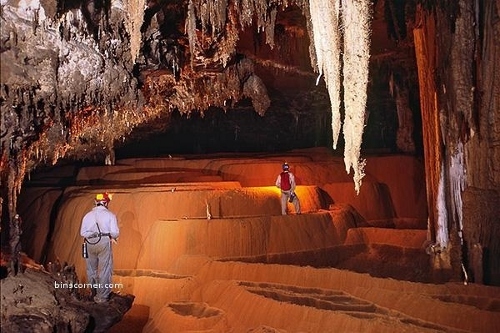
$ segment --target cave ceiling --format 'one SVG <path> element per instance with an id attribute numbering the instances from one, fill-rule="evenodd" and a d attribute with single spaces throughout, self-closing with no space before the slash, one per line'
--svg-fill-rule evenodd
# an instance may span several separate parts
<path id="1" fill-rule="evenodd" d="M 212 1 L 190 0 L 127 1 L 1 0 L 1 150 L 2 183 L 14 189 L 19 187 L 25 174 L 39 165 L 52 164 L 63 158 L 80 160 L 105 159 L 116 147 L 152 134 L 168 131 L 173 113 L 186 118 L 200 117 L 215 109 L 226 113 L 251 112 L 262 119 L 272 110 L 282 107 L 292 114 L 329 113 L 330 102 L 323 77 L 318 77 L 317 59 L 311 44 L 312 29 L 308 0 L 228 0 Z M 412 44 L 407 32 L 414 3 L 410 1 L 379 1 L 369 2 L 371 31 L 370 70 L 390 72 L 396 67 L 407 73 L 414 71 Z M 270 121 L 270 128 L 277 127 Z"/>

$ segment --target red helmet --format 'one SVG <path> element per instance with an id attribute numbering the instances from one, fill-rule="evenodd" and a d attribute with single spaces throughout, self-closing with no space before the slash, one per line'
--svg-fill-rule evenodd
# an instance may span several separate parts
<path id="1" fill-rule="evenodd" d="M 110 195 L 106 192 L 102 193 L 100 193 L 96 194 L 95 199 L 95 203 L 98 204 L 103 204 L 107 205 L 111 200 L 111 195 Z"/>

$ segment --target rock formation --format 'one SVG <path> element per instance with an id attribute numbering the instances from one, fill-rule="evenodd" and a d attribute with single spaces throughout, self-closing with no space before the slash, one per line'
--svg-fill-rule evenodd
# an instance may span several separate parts
<path id="1" fill-rule="evenodd" d="M 82 216 L 92 206 L 95 193 L 107 190 L 114 194 L 109 208 L 117 214 L 121 233 L 117 244 L 113 245 L 115 293 L 135 295 L 133 306 L 122 321 L 111 328 L 111 332 L 179 332 L 193 330 L 210 330 L 215 332 L 248 331 L 263 329 L 285 332 L 305 331 L 310 332 L 347 332 L 372 330 L 393 332 L 452 331 L 486 332 L 499 325 L 500 288 L 476 284 L 457 276 L 446 266 L 439 249 L 427 241 L 426 197 L 422 163 L 411 156 L 369 156 L 364 184 L 357 195 L 345 170 L 342 157 L 332 157 L 327 149 L 296 150 L 285 154 L 237 154 L 118 159 L 115 166 L 86 166 L 70 172 L 61 166 L 36 174 L 21 192 L 19 209 L 26 218 L 26 229 L 31 241 L 24 243 L 27 253 L 38 261 L 65 262 L 74 263 L 77 275 L 85 279 L 85 263 L 81 256 L 79 229 Z M 296 193 L 301 199 L 302 215 L 294 215 L 291 203 L 289 215 L 281 216 L 280 194 L 273 184 L 283 160 L 287 160 L 299 183 Z M 36 207 L 56 206 L 57 215 Z M 67 174 L 65 187 L 53 176 Z M 460 321 L 455 320 L 457 311 L 463 314 Z M 207 220 L 207 204 L 211 217 Z"/>
<path id="2" fill-rule="evenodd" d="M 74 270 L 74 266 L 66 265 L 57 269 L 53 266 L 48 270 L 23 255 L 21 264 L 23 273 L 15 276 L 2 277 L 1 283 L 2 293 L 1 326 L 2 332 L 100 332 L 106 332 L 114 325 L 122 319 L 124 314 L 131 308 L 134 297 L 130 295 L 121 295 L 113 294 L 108 304 L 96 304 L 89 299 L 83 286 L 83 281 L 79 281 Z M 2 251 L 2 269 L 7 264 L 3 261 L 8 258 Z"/>
<path id="3" fill-rule="evenodd" d="M 366 157 L 370 151 L 409 154 L 424 160 L 428 253 L 434 253 L 434 270 L 483 284 L 500 285 L 500 220 L 500 173 L 499 54 L 500 5 L 498 1 L 446 0 L 435 1 L 357 0 L 323 2 L 299 0 L 223 0 L 217 1 L 185 0 L 131 1 L 1 0 L 0 165 L 2 242 L 8 241 L 9 228 L 19 210 L 18 196 L 33 171 L 67 161 L 90 162 L 112 166 L 135 145 L 156 155 L 189 142 L 191 152 L 224 151 L 277 151 L 323 145 L 343 150 L 345 168 L 360 197 L 364 186 L 383 191 L 385 186 L 374 185 L 367 176 L 370 162 Z M 145 141 L 154 135 L 170 135 L 169 139 Z M 43 196 L 59 198 L 58 190 L 53 188 Z M 52 211 L 55 207 L 36 201 L 36 205 Z M 216 205 L 210 204 L 210 214 L 215 218 Z M 41 254 L 43 246 L 38 244 L 33 253 Z M 203 131 L 209 127 L 217 129 L 209 134 Z M 41 228 L 47 237 L 51 228 Z M 34 237 L 23 229 L 23 237 Z"/>

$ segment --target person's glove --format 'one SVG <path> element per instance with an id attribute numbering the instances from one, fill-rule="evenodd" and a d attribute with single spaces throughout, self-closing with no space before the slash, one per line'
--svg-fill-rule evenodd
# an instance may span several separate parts
<path id="1" fill-rule="evenodd" d="M 289 202 L 292 203 L 295 198 L 296 194 L 295 196 L 295 193 L 291 193 L 289 197 Z"/>

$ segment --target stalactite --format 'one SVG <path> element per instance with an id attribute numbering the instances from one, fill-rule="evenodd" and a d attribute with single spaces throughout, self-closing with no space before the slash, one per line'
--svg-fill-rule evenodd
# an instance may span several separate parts
<path id="1" fill-rule="evenodd" d="M 266 35 L 266 43 L 272 48 L 270 49 L 274 48 L 274 38 L 275 34 L 274 33 L 276 20 L 277 10 L 276 8 L 272 8 L 270 12 L 270 16 L 266 23 L 266 31 L 265 29 Z"/>
<path id="2" fill-rule="evenodd" d="M 272 47 L 274 46 L 274 33 L 277 11 L 277 5 L 276 1 L 260 0 L 228 0 L 212 1 L 190 0 L 187 9 L 186 29 L 188 36 L 191 59 L 191 67 L 196 68 L 196 62 L 202 63 L 203 67 L 207 68 L 221 65 L 225 67 L 236 51 L 236 44 L 239 38 L 239 29 L 243 29 L 249 26 L 255 21 L 256 28 L 258 32 L 265 31 L 266 35 L 266 43 Z M 201 22 L 201 37 L 196 34 L 198 21 Z M 216 51 L 214 55 L 206 58 L 206 54 Z"/>
<path id="3" fill-rule="evenodd" d="M 122 0 L 126 3 L 124 5 L 121 0 L 113 0 L 111 3 L 111 10 L 120 10 L 126 13 L 125 18 L 126 16 L 125 24 L 127 28 L 127 31 L 130 37 L 130 51 L 132 59 L 132 63 L 134 62 L 139 54 L 140 49 L 141 45 L 141 38 L 142 38 L 140 29 L 143 23 L 144 13 L 145 0 Z"/>
<path id="4" fill-rule="evenodd" d="M 438 190 L 437 197 L 437 222 L 436 239 L 436 243 L 442 248 L 446 248 L 449 242 L 448 221 L 448 213 L 446 205 L 446 198 L 444 170 L 444 166 L 441 166 L 441 172 L 439 180 Z"/>
<path id="5" fill-rule="evenodd" d="M 225 36 L 219 42 L 218 52 L 214 56 L 214 60 L 221 63 L 224 68 L 226 67 L 229 61 L 233 58 L 236 48 L 237 43 L 239 38 L 238 23 L 238 19 L 234 7 L 229 7 L 228 20 L 225 26 Z"/>
<path id="6" fill-rule="evenodd" d="M 212 37 L 224 31 L 224 27 L 226 23 L 227 17 L 228 4 L 228 0 L 208 1 L 201 1 L 197 0 L 194 7 L 202 23 L 202 29 L 203 33 L 210 29 L 212 30 Z"/>
<path id="7" fill-rule="evenodd" d="M 341 66 L 340 57 L 341 47 L 340 43 L 341 35 L 339 23 L 340 13 L 340 0 L 331 1 L 316 0 L 312 0 L 309 5 L 309 9 L 312 26 L 312 32 L 315 49 L 315 58 L 316 62 L 313 66 L 317 68 L 320 76 L 324 75 L 330 99 L 332 114 L 333 148 L 336 149 L 341 127 L 341 120 L 340 107 L 341 103 L 340 98 L 341 83 L 340 79 L 341 73 Z"/>
<path id="8" fill-rule="evenodd" d="M 259 32 L 264 30 L 265 26 L 266 28 L 266 23 L 268 19 L 267 14 L 267 10 L 270 5 L 267 0 L 254 0 L 254 14 L 256 18 L 257 22 L 257 28 Z"/>
<path id="9" fill-rule="evenodd" d="M 9 220 L 12 219 L 17 212 L 17 198 L 21 190 L 22 183 L 27 172 L 27 163 L 28 165 L 27 155 L 25 150 L 19 152 L 15 155 L 9 157 L 7 169 L 1 171 L 7 173 L 7 183 L 6 185 L 8 193 L 8 214 Z"/>
<path id="10" fill-rule="evenodd" d="M 236 0 L 236 6 L 239 10 L 239 15 L 241 24 L 241 28 L 243 29 L 248 26 L 250 26 L 253 20 L 254 8 L 254 0 Z"/>
<path id="11" fill-rule="evenodd" d="M 344 37 L 344 73 L 343 77 L 345 113 L 345 119 L 343 129 L 345 143 L 344 160 L 347 173 L 352 168 L 354 172 L 355 191 L 359 193 L 362 178 L 364 177 L 364 169 L 365 161 L 360 160 L 360 153 L 363 131 L 365 124 L 365 112 L 367 96 L 367 88 L 369 69 L 370 45 L 370 24 L 371 16 L 370 1 L 366 0 L 357 0 L 353 1 L 345 1 L 343 9 Z"/>
<path id="12" fill-rule="evenodd" d="M 196 27 L 196 19 L 195 8 L 193 2 L 193 0 L 189 0 L 187 12 L 186 25 L 186 30 L 188 35 L 190 54 L 190 63 L 192 68 L 194 64 L 195 55 L 195 51 L 197 46 Z"/>
<path id="13" fill-rule="evenodd" d="M 458 222 L 458 230 L 461 241 L 463 241 L 463 234 L 462 236 L 463 228 L 463 206 L 462 193 L 465 189 L 466 179 L 466 173 L 464 161 L 464 149 L 463 145 L 459 140 L 456 150 L 454 154 L 452 154 L 449 168 L 451 205 L 452 203 L 451 212 L 454 220 Z"/>
<path id="14" fill-rule="evenodd" d="M 363 131 L 365 124 L 365 112 L 367 95 L 368 69 L 370 53 L 370 37 L 371 5 L 369 0 L 361 0 L 343 1 L 342 16 L 340 16 L 341 11 L 340 0 L 327 2 L 319 0 L 312 0 L 309 4 L 309 10 L 311 21 L 312 34 L 315 52 L 316 67 L 320 76 L 324 75 L 329 94 L 332 112 L 332 122 L 333 148 L 336 149 L 339 134 L 342 126 L 340 109 L 341 75 L 341 55 L 343 51 L 343 83 L 345 114 L 343 129 L 345 142 L 344 159 L 346 170 L 349 174 L 352 167 L 354 173 L 354 179 L 355 189 L 358 194 L 364 174 L 364 168 L 366 161 L 360 159 L 360 153 Z M 342 19 L 343 29 L 340 28 Z M 343 38 L 344 44 L 340 45 Z"/>

